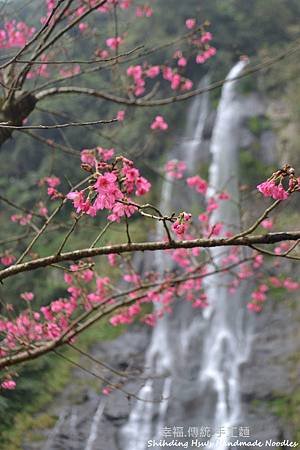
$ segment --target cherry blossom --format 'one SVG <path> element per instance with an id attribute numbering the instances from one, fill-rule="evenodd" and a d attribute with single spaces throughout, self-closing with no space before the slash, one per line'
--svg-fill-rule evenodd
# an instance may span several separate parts
<path id="1" fill-rule="evenodd" d="M 197 192 L 201 194 L 206 194 L 208 186 L 206 181 L 202 178 L 199 176 L 198 175 L 191 177 L 187 178 L 186 183 L 187 181 L 188 186 L 195 189 L 196 191 Z"/>
<path id="2" fill-rule="evenodd" d="M 192 215 L 184 212 L 182 212 L 178 217 L 172 226 L 172 230 L 174 231 L 178 238 L 182 239 L 188 228 L 188 225 L 191 220 Z"/>
<path id="3" fill-rule="evenodd" d="M 32 301 L 34 298 L 34 294 L 31 292 L 25 292 L 20 295 L 20 296 L 23 300 L 28 301 Z"/>
<path id="4" fill-rule="evenodd" d="M 1 383 L 1 388 L 3 389 L 10 390 L 14 390 L 16 387 L 16 382 L 13 380 L 6 380 Z"/>
<path id="5" fill-rule="evenodd" d="M 153 130 L 159 130 L 166 131 L 168 128 L 168 124 L 167 124 L 162 116 L 158 115 L 158 117 L 157 115 L 152 123 L 150 128 Z"/>
<path id="6" fill-rule="evenodd" d="M 177 179 L 181 179 L 183 178 L 183 174 L 186 169 L 186 164 L 184 161 L 172 160 L 166 163 L 164 168 L 170 177 Z"/>
<path id="7" fill-rule="evenodd" d="M 114 50 L 115 50 L 123 43 L 123 39 L 119 36 L 117 37 L 107 38 L 106 41 L 106 45 L 110 48 Z"/>
<path id="8" fill-rule="evenodd" d="M 195 28 L 196 24 L 196 19 L 192 18 L 188 18 L 190 19 L 187 19 L 185 23 L 187 28 L 190 29 L 191 29 Z"/>
<path id="9" fill-rule="evenodd" d="M 273 220 L 271 219 L 266 219 L 262 221 L 261 224 L 263 228 L 268 229 L 272 229 L 273 225 Z"/>

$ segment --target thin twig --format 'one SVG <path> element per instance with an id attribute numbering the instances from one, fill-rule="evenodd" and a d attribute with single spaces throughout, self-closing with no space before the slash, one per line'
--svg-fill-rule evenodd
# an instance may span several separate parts
<path id="1" fill-rule="evenodd" d="M 71 127 L 78 127 L 90 125 L 107 124 L 118 122 L 118 119 L 114 118 L 114 119 L 101 120 L 82 122 L 73 122 L 54 125 L 28 125 L 18 126 L 10 125 L 9 122 L 0 122 L 0 128 L 4 128 L 21 130 L 40 129 L 55 129 Z"/>

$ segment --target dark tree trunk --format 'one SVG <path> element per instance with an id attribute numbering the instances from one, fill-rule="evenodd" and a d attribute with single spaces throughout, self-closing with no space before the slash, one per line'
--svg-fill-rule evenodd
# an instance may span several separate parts
<path id="1" fill-rule="evenodd" d="M 0 110 L 0 122 L 8 122 L 9 125 L 18 126 L 22 126 L 23 120 L 29 116 L 29 115 L 34 109 L 37 101 L 34 95 L 26 92 L 22 92 L 21 94 L 10 102 L 8 106 Z M 0 146 L 8 139 L 10 138 L 14 130 L 9 128 L 0 128 Z"/>

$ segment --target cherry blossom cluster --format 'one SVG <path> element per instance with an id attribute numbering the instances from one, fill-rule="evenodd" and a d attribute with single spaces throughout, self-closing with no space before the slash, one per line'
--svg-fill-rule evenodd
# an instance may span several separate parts
<path id="1" fill-rule="evenodd" d="M 181 50 L 175 50 L 173 57 L 177 62 L 175 68 L 165 64 L 152 66 L 145 63 L 142 65 L 129 66 L 127 69 L 127 76 L 132 79 L 133 83 L 129 86 L 128 90 L 136 96 L 142 96 L 145 92 L 146 80 L 147 78 L 154 79 L 160 76 L 164 80 L 168 81 L 172 90 L 187 91 L 193 88 L 193 82 L 182 74 L 180 69 L 187 67 L 188 60 Z M 209 31 L 208 33 L 203 26 L 193 32 L 190 42 L 198 51 L 202 51 L 196 55 L 196 63 L 203 63 L 216 54 L 216 49 L 210 46 L 210 42 L 212 39 L 212 35 Z M 196 23 L 195 19 L 188 19 L 186 24 L 189 29 L 192 29 L 196 27 Z M 114 48 L 122 42 L 116 42 L 117 37 L 109 42 L 111 48 Z"/>
<path id="2" fill-rule="evenodd" d="M 187 181 L 188 186 L 192 188 L 198 193 L 202 194 L 206 194 L 208 186 L 208 184 L 206 180 L 197 175 L 196 174 L 195 176 L 187 178 L 186 183 Z"/>
<path id="3" fill-rule="evenodd" d="M 129 86 L 128 91 L 132 93 L 136 96 L 140 96 L 144 94 L 146 89 L 146 79 L 148 78 L 153 79 L 161 75 L 164 80 L 170 82 L 170 86 L 172 90 L 176 90 L 185 91 L 190 90 L 193 86 L 193 82 L 177 72 L 177 70 L 165 65 L 159 66 L 157 65 L 153 66 L 145 64 L 143 65 L 128 66 L 127 71 L 127 76 L 132 79 L 133 83 Z M 181 63 L 183 60 L 181 58 Z"/>
<path id="4" fill-rule="evenodd" d="M 14 255 L 13 256 L 9 250 L 7 250 L 3 253 L 5 254 L 0 255 L 0 260 L 1 264 L 5 266 L 9 266 L 15 262 L 16 258 Z"/>
<path id="5" fill-rule="evenodd" d="M 15 20 L 11 20 L 13 21 L 8 21 L 4 23 L 4 28 L 0 30 L 0 48 L 23 47 L 26 43 L 33 35 L 35 32 L 35 27 L 30 27 L 23 22 L 22 21 L 18 22 Z"/>
<path id="6" fill-rule="evenodd" d="M 58 177 L 54 176 L 48 176 L 50 177 L 46 177 L 40 180 L 39 183 L 40 186 L 47 185 L 47 193 L 51 199 L 55 199 L 62 198 L 62 194 L 57 190 L 57 187 L 61 184 L 61 180 Z"/>
<path id="7" fill-rule="evenodd" d="M 192 36 L 191 41 L 194 46 L 200 51 L 196 56 L 196 64 L 202 64 L 215 55 L 217 51 L 215 47 L 209 45 L 213 37 L 212 33 L 206 31 L 204 27 L 201 27 L 202 29 L 200 38 L 197 33 L 197 32 Z M 186 27 L 190 30 L 196 29 L 197 22 L 195 18 L 190 18 L 186 20 Z"/>
<path id="8" fill-rule="evenodd" d="M 32 218 L 32 213 L 31 215 L 30 213 L 25 215 L 19 214 L 15 214 L 11 216 L 11 221 L 15 223 L 17 223 L 23 226 L 24 226 L 30 223 Z"/>
<path id="9" fill-rule="evenodd" d="M 183 175 L 186 169 L 186 163 L 183 161 L 174 160 L 170 160 L 165 164 L 164 168 L 166 172 L 171 178 L 176 179 L 182 179 L 183 177 Z"/>
<path id="10" fill-rule="evenodd" d="M 150 126 L 151 130 L 155 130 L 166 131 L 168 128 L 168 124 L 163 117 L 164 116 L 158 115 L 158 117 L 157 115 Z"/>
<path id="11" fill-rule="evenodd" d="M 258 185 L 257 188 L 265 197 L 271 197 L 276 200 L 285 200 L 289 197 L 290 193 L 300 189 L 300 177 L 296 178 L 294 169 L 290 165 L 286 165 L 281 169 L 272 174 L 272 176 L 266 181 Z"/>
<path id="12" fill-rule="evenodd" d="M 203 289 L 203 284 L 201 278 L 190 279 L 179 284 L 174 287 L 172 281 L 173 276 L 166 275 L 163 282 L 158 288 L 150 289 L 142 296 L 138 295 L 138 298 L 132 306 L 122 308 L 121 312 L 111 317 L 110 322 L 113 326 L 124 324 L 130 324 L 138 317 L 141 322 L 151 326 L 155 326 L 158 320 L 162 318 L 166 314 L 171 314 L 173 311 L 173 304 L 178 298 L 182 298 L 191 303 L 194 308 L 204 308 L 208 305 L 207 300 L 207 296 Z M 156 305 L 151 313 L 143 313 L 143 304 L 149 304 Z M 149 281 L 153 281 L 158 278 L 158 274 L 151 274 Z M 137 294 L 133 293 L 129 296 L 133 301 L 137 298 Z M 205 274 L 205 267 L 198 272 L 200 276 Z M 134 283 L 134 277 L 131 277 L 131 282 Z M 139 281 L 135 281 L 135 284 L 138 285 Z"/>
<path id="13" fill-rule="evenodd" d="M 247 307 L 250 311 L 258 313 L 262 312 L 263 306 L 267 299 L 267 292 L 272 288 L 280 288 L 286 290 L 287 292 L 291 292 L 296 291 L 300 289 L 300 283 L 291 279 L 290 277 L 282 277 L 284 276 L 278 277 L 272 276 L 267 279 L 266 283 L 260 284 L 257 289 L 252 292 L 251 297 L 251 301 L 247 305 Z"/>
<path id="14" fill-rule="evenodd" d="M 84 149 L 81 154 L 81 158 L 83 163 L 82 167 L 86 170 L 93 173 L 88 187 L 80 191 L 72 191 L 67 194 L 67 198 L 72 201 L 77 213 L 83 213 L 95 217 L 98 211 L 103 210 L 109 211 L 108 220 L 119 222 L 122 217 L 129 217 L 137 211 L 137 207 L 132 202 L 130 196 L 133 194 L 137 196 L 142 196 L 150 190 L 151 186 L 150 182 L 140 174 L 139 170 L 135 168 L 132 161 L 121 156 L 117 157 L 110 163 L 107 162 L 114 156 L 114 149 L 105 149 L 101 147 L 90 150 Z"/>
<path id="15" fill-rule="evenodd" d="M 184 212 L 180 213 L 178 217 L 172 226 L 172 229 L 176 235 L 179 239 L 183 239 L 184 236 L 188 228 L 189 222 L 191 221 L 192 215 L 189 213 Z"/>
<path id="16" fill-rule="evenodd" d="M 27 73 L 26 78 L 30 80 L 30 79 L 34 79 L 38 77 L 40 77 L 49 78 L 50 76 L 49 67 L 47 63 L 48 59 L 47 55 L 43 54 L 42 54 L 40 58 L 42 62 L 42 63 L 35 66 Z"/>
<path id="17" fill-rule="evenodd" d="M 70 266 L 69 270 L 65 273 L 64 278 L 67 288 L 67 296 L 51 301 L 47 306 L 35 307 L 35 296 L 33 292 L 24 292 L 20 294 L 20 301 L 25 303 L 26 308 L 13 319 L 6 315 L 0 316 L 0 331 L 1 335 L 0 350 L 0 357 L 4 357 L 12 351 L 16 352 L 20 348 L 53 341 L 57 341 L 72 330 L 72 322 L 85 311 L 89 312 L 105 304 L 114 305 L 112 282 L 107 276 L 99 276 L 92 264 L 82 262 Z M 114 326 L 131 323 L 139 317 L 142 322 L 152 326 L 165 314 L 172 312 L 172 304 L 178 295 L 189 292 L 188 300 L 192 302 L 194 307 L 205 307 L 205 296 L 203 292 L 198 292 L 203 289 L 200 280 L 193 280 L 176 288 L 170 286 L 168 282 L 172 282 L 172 278 L 169 274 L 164 283 L 156 288 L 148 290 L 142 295 L 138 294 L 134 289 L 127 299 L 132 301 L 131 305 L 118 308 L 118 313 L 110 317 L 109 322 Z M 131 270 L 123 275 L 123 280 L 137 288 L 141 282 L 141 276 Z M 1 382 L 2 389 L 14 389 L 16 384 L 9 371 Z M 143 313 L 142 306 L 146 303 L 161 305 L 154 312 L 147 314 Z M 158 281 L 158 276 L 152 273 L 145 276 L 146 281 Z M 7 303 L 6 308 L 10 315 L 14 312 L 14 306 Z M 108 255 L 109 261 L 115 264 L 116 255 Z M 190 294 L 193 288 L 194 297 Z"/>
<path id="18" fill-rule="evenodd" d="M 148 17 L 148 18 L 152 16 L 153 14 L 153 8 L 148 5 L 144 5 L 140 6 L 137 6 L 135 12 L 136 17 Z"/>

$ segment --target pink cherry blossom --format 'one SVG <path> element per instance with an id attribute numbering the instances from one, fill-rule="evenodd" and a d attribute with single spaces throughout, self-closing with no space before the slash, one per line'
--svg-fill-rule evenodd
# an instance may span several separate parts
<path id="1" fill-rule="evenodd" d="M 264 258 L 263 255 L 256 255 L 253 262 L 253 268 L 257 269 L 262 266 L 263 262 L 264 262 Z"/>
<path id="2" fill-rule="evenodd" d="M 108 254 L 108 256 L 107 256 L 109 264 L 113 267 L 116 265 L 117 259 L 117 255 L 115 254 Z"/>
<path id="3" fill-rule="evenodd" d="M 219 207 L 218 203 L 217 203 L 213 197 L 210 197 L 208 200 L 207 208 L 207 212 L 212 212 L 214 210 L 218 209 Z"/>
<path id="4" fill-rule="evenodd" d="M 172 259 L 181 267 L 185 268 L 189 266 L 190 265 L 190 261 L 188 252 L 186 249 L 182 248 L 183 249 L 177 249 L 172 252 Z M 181 239 L 181 234 L 180 237 Z"/>
<path id="5" fill-rule="evenodd" d="M 150 128 L 153 130 L 160 130 L 164 131 L 168 129 L 168 124 L 167 124 L 162 116 L 158 115 L 158 117 L 157 115 L 152 123 Z"/>
<path id="6" fill-rule="evenodd" d="M 201 43 L 206 43 L 212 40 L 212 34 L 209 32 L 205 32 L 201 37 Z"/>
<path id="7" fill-rule="evenodd" d="M 187 91 L 191 89 L 192 89 L 193 85 L 193 82 L 191 81 L 192 80 L 186 79 L 181 85 L 180 89 L 183 91 Z"/>
<path id="8" fill-rule="evenodd" d="M 0 29 L 0 48 L 23 47 L 26 43 L 32 36 L 35 32 L 35 28 L 27 26 L 24 22 L 17 22 L 14 20 L 10 21 L 4 22 L 4 29 Z"/>
<path id="9" fill-rule="evenodd" d="M 257 188 L 265 197 L 269 197 L 272 196 L 274 187 L 275 187 L 275 182 L 273 181 L 267 181 L 258 185 Z"/>
<path id="10" fill-rule="evenodd" d="M 171 84 L 171 88 L 174 90 L 178 89 L 180 87 L 181 81 L 181 76 L 178 74 L 174 74 L 172 78 Z"/>
<path id="11" fill-rule="evenodd" d="M 172 81 L 173 77 L 173 72 L 172 68 L 165 66 L 164 66 L 162 70 L 163 78 L 168 81 Z"/>
<path id="12" fill-rule="evenodd" d="M 119 37 L 114 37 L 106 39 L 106 45 L 110 48 L 114 50 L 118 48 L 123 42 L 123 40 L 122 38 L 118 36 Z"/>
<path id="13" fill-rule="evenodd" d="M 89 27 L 87 23 L 81 22 L 78 26 L 78 27 L 81 32 L 84 32 Z"/>
<path id="14" fill-rule="evenodd" d="M 57 187 L 60 183 L 60 179 L 57 177 L 54 176 L 50 177 L 45 177 L 44 180 L 47 184 L 49 187 L 53 188 Z"/>
<path id="15" fill-rule="evenodd" d="M 137 207 L 133 205 L 121 203 L 122 202 L 117 202 L 112 208 L 112 212 L 113 213 L 108 216 L 108 220 L 113 221 L 120 222 L 120 219 L 125 216 L 125 217 L 129 217 L 134 214 L 137 210 Z M 130 201 L 130 198 L 126 200 Z"/>
<path id="16" fill-rule="evenodd" d="M 193 302 L 192 307 L 195 308 L 206 308 L 208 305 L 207 299 L 207 295 L 205 294 L 201 294 L 200 298 L 197 299 Z"/>
<path id="17" fill-rule="evenodd" d="M 32 214 L 28 214 L 23 216 L 24 215 L 19 214 L 15 214 L 11 216 L 11 221 L 15 223 L 19 223 L 20 225 L 24 226 L 30 223 L 32 218 Z"/>
<path id="18" fill-rule="evenodd" d="M 223 224 L 221 223 L 217 223 L 212 226 L 211 225 L 210 229 L 209 229 L 207 234 L 212 237 L 219 236 L 223 228 Z"/>
<path id="19" fill-rule="evenodd" d="M 81 152 L 81 162 L 93 166 L 95 162 L 95 152 L 92 150 L 87 149 L 83 149 Z"/>
<path id="20" fill-rule="evenodd" d="M 219 200 L 230 200 L 231 196 L 226 192 L 225 191 L 221 192 L 218 196 Z"/>
<path id="21" fill-rule="evenodd" d="M 94 205 L 96 209 L 112 209 L 117 200 L 123 199 L 123 195 L 119 188 L 117 184 L 117 177 L 114 173 L 106 172 L 104 174 L 99 176 L 94 186 L 95 190 L 99 193 L 95 201 Z"/>
<path id="22" fill-rule="evenodd" d="M 23 300 L 28 301 L 32 301 L 34 299 L 34 295 L 33 292 L 25 292 L 20 295 L 20 296 Z"/>
<path id="23" fill-rule="evenodd" d="M 152 8 L 146 5 L 142 6 L 137 6 L 136 9 L 135 13 L 136 17 L 151 17 L 153 15 L 153 11 Z"/>
<path id="24" fill-rule="evenodd" d="M 125 115 L 125 111 L 123 110 L 119 110 L 117 114 L 117 120 L 121 122 L 122 121 L 124 121 Z"/>
<path id="25" fill-rule="evenodd" d="M 272 229 L 273 225 L 273 220 L 271 219 L 266 219 L 262 221 L 261 224 L 262 227 L 269 230 L 270 229 Z"/>
<path id="26" fill-rule="evenodd" d="M 195 189 L 197 193 L 206 194 L 208 186 L 206 181 L 199 176 L 197 175 L 192 177 L 187 178 L 186 183 L 187 181 L 188 186 Z"/>
<path id="27" fill-rule="evenodd" d="M 205 58 L 204 54 L 198 54 L 196 57 L 196 63 L 199 64 L 203 64 L 206 60 L 206 56 Z"/>
<path id="28" fill-rule="evenodd" d="M 284 280 L 283 285 L 287 290 L 291 291 L 298 290 L 300 288 L 300 284 L 297 282 L 296 282 L 289 278 L 288 278 Z"/>
<path id="29" fill-rule="evenodd" d="M 110 394 L 112 392 L 112 388 L 108 386 L 102 389 L 102 391 L 103 395 L 107 395 L 106 396 Z"/>
<path id="30" fill-rule="evenodd" d="M 13 380 L 6 380 L 2 382 L 1 385 L 2 388 L 8 390 L 14 390 L 16 387 L 16 382 Z"/>
<path id="31" fill-rule="evenodd" d="M 121 0 L 120 3 L 120 8 L 123 9 L 127 9 L 131 6 L 132 2 L 132 0 Z"/>
<path id="32" fill-rule="evenodd" d="M 172 224 L 172 229 L 175 233 L 179 239 L 182 239 L 188 227 L 188 223 L 190 222 L 192 215 L 184 212 L 180 214 L 173 225 Z"/>
<path id="33" fill-rule="evenodd" d="M 184 57 L 180 57 L 177 62 L 177 65 L 180 67 L 185 67 L 187 64 L 187 59 Z"/>
<path id="34" fill-rule="evenodd" d="M 252 299 L 259 302 L 264 302 L 266 300 L 266 296 L 263 292 L 259 291 L 254 291 L 251 296 Z"/>
<path id="35" fill-rule="evenodd" d="M 145 73 L 147 77 L 152 78 L 154 78 L 158 76 L 160 72 L 160 67 L 158 66 L 150 66 L 146 71 Z"/>
<path id="36" fill-rule="evenodd" d="M 273 199 L 279 200 L 283 200 L 287 199 L 289 194 L 288 193 L 283 187 L 281 184 L 279 185 L 274 187 L 273 190 L 272 195 Z"/>
<path id="37" fill-rule="evenodd" d="M 43 202 L 39 202 L 38 204 L 39 210 L 38 208 L 38 213 L 43 216 L 47 217 L 48 213 L 48 209 L 47 208 L 44 204 Z"/>
<path id="38" fill-rule="evenodd" d="M 202 213 L 198 216 L 198 220 L 201 222 L 208 222 L 209 218 L 207 214 L 206 213 Z"/>
<path id="39" fill-rule="evenodd" d="M 15 256 L 11 255 L 7 253 L 5 253 L 5 255 L 0 258 L 0 262 L 4 265 L 6 266 L 10 266 L 16 259 Z"/>
<path id="40" fill-rule="evenodd" d="M 67 194 L 66 198 L 73 201 L 73 205 L 76 210 L 77 214 L 78 213 L 82 212 L 87 213 L 91 205 L 89 201 L 90 200 L 85 199 L 84 194 L 82 191 L 72 191 Z"/>
<path id="41" fill-rule="evenodd" d="M 277 288 L 282 286 L 282 284 L 281 280 L 274 276 L 270 276 L 272 277 L 269 277 L 269 281 L 273 286 Z"/>
<path id="42" fill-rule="evenodd" d="M 106 161 L 110 160 L 113 157 L 115 153 L 115 149 L 114 148 L 106 149 L 101 147 L 97 147 L 98 154 L 101 160 Z"/>
<path id="43" fill-rule="evenodd" d="M 172 160 L 166 163 L 164 168 L 170 177 L 177 179 L 181 179 L 183 176 L 183 174 L 186 169 L 186 164 L 184 161 Z"/>
<path id="44" fill-rule="evenodd" d="M 191 18 L 187 19 L 185 23 L 187 28 L 189 29 L 193 29 L 195 27 L 196 23 L 196 19 L 194 18 Z"/>
<path id="45" fill-rule="evenodd" d="M 141 65 L 138 65 L 134 66 L 129 66 L 127 70 L 127 75 L 134 78 L 136 80 L 140 79 L 141 78 L 143 73 L 143 69 L 142 69 Z"/>
<path id="46" fill-rule="evenodd" d="M 64 78 L 68 78 L 78 74 L 81 72 L 81 69 L 79 65 L 78 64 L 68 69 L 60 69 L 59 72 L 60 76 Z"/>
<path id="47" fill-rule="evenodd" d="M 249 311 L 258 313 L 262 311 L 262 307 L 261 304 L 253 303 L 252 302 L 247 304 L 247 307 Z"/>
<path id="48" fill-rule="evenodd" d="M 141 196 L 147 193 L 151 188 L 151 183 L 145 178 L 141 176 L 139 176 L 136 180 L 136 189 L 135 193 L 137 196 Z"/>

